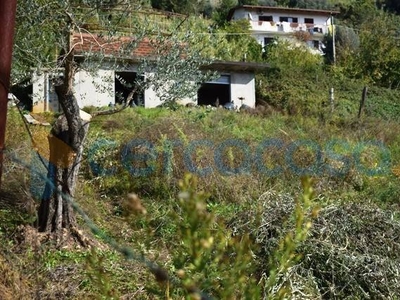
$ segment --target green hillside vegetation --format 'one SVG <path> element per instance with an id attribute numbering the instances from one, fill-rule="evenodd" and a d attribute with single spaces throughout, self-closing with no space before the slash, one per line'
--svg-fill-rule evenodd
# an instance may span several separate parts
<path id="1" fill-rule="evenodd" d="M 24 125 L 17 107 L 10 107 L 8 113 L 6 151 L 0 200 L 0 284 L 0 299 L 323 299 L 396 299 L 399 294 L 400 251 L 398 239 L 400 231 L 400 123 L 399 25 L 395 1 L 244 1 L 240 3 L 328 9 L 334 5 L 338 9 L 335 63 L 331 52 L 332 37 L 326 37 L 326 56 L 315 56 L 302 47 L 294 49 L 280 40 L 263 50 L 251 36 L 245 22 L 226 23 L 223 17 L 229 7 L 238 3 L 226 0 L 214 3 L 186 1 L 181 7 L 170 1 L 144 1 L 140 4 L 149 12 L 150 6 L 192 15 L 163 19 L 150 13 L 136 15 L 129 13 L 115 24 L 123 31 L 134 24 L 151 23 L 141 34 L 153 32 L 155 36 L 173 33 L 208 59 L 247 60 L 270 64 L 272 68 L 256 77 L 257 108 L 240 112 L 200 107 L 181 107 L 171 103 L 165 108 L 128 108 L 119 113 L 93 118 L 87 137 L 75 200 L 81 240 L 77 242 L 67 230 L 57 233 L 39 233 L 36 228 L 37 208 L 46 182 L 49 126 Z M 99 7 L 84 26 L 88 29 L 102 31 L 106 22 L 117 20 L 110 13 L 110 6 L 117 17 L 117 7 L 113 1 L 99 1 Z M 17 48 L 14 59 L 14 79 L 20 78 L 34 65 L 29 55 L 19 53 Z M 18 45 L 25 43 L 23 29 L 33 36 L 35 29 L 21 23 L 15 40 Z M 36 59 L 52 61 L 55 52 L 50 42 Z M 368 87 L 365 105 L 358 118 L 362 89 Z M 34 117 L 54 123 L 57 115 L 46 113 Z M 54 37 L 43 29 L 43 38 L 52 41 Z M 329 93 L 333 87 L 335 100 L 331 104 Z M 32 1 L 39 6 L 47 1 Z"/>
<path id="2" fill-rule="evenodd" d="M 400 289 L 395 280 L 399 265 L 397 235 L 399 231 L 398 202 L 400 191 L 395 163 L 400 160 L 399 122 L 371 118 L 357 119 L 353 117 L 332 119 L 324 123 L 313 117 L 286 116 L 276 113 L 258 115 L 197 108 L 183 108 L 176 111 L 161 109 L 129 109 L 117 115 L 100 118 L 93 122 L 87 148 L 85 164 L 76 201 L 100 230 L 98 237 L 105 235 L 130 248 L 137 256 L 132 262 L 118 255 L 113 247 L 100 241 L 97 250 L 78 250 L 68 243 L 56 251 L 48 241 L 37 246 L 37 240 L 45 241 L 46 237 L 18 226 L 32 222 L 32 199 L 21 193 L 21 183 L 25 184 L 25 190 L 35 191 L 41 180 L 31 183 L 37 172 L 45 172 L 35 154 L 16 111 L 9 111 L 9 128 L 25 137 L 22 141 L 9 139 L 8 143 L 19 157 L 37 166 L 28 176 L 21 163 L 7 161 L 5 198 L 15 201 L 1 207 L 2 254 L 28 286 L 18 292 L 20 297 L 32 298 L 38 293 L 47 298 L 68 298 L 77 299 L 135 297 L 150 299 L 168 294 L 173 300 L 186 294 L 184 286 L 196 286 L 202 291 L 219 299 L 253 297 L 259 293 L 268 293 L 276 299 L 284 295 L 302 295 L 312 299 L 323 294 L 329 298 L 350 296 L 390 297 L 398 294 Z M 226 146 L 223 162 L 229 170 L 240 169 L 247 154 L 254 157 L 261 142 L 272 137 L 283 142 L 264 152 L 262 159 L 266 167 L 282 166 L 282 172 L 274 176 L 260 172 L 257 164 L 251 163 L 248 172 L 233 174 L 219 172 L 213 156 L 218 145 L 229 139 L 237 139 L 248 145 L 249 153 Z M 308 140 L 320 145 L 324 163 L 311 174 L 312 189 L 303 178 L 304 192 L 300 176 L 284 157 L 293 141 Z M 120 159 L 126 145 L 136 139 L 145 139 L 154 145 L 158 157 L 151 158 L 145 164 L 131 165 L 140 168 L 153 167 L 151 173 L 145 176 L 133 176 L 126 163 L 130 156 Z M 184 155 L 186 142 L 208 139 L 212 145 L 197 148 L 194 159 L 198 168 L 212 166 L 215 171 L 205 176 L 198 176 L 196 186 L 191 178 L 181 185 L 177 184 L 189 170 Z M 293 155 L 296 167 L 316 166 L 316 148 L 300 145 Z M 141 257 L 142 254 L 161 265 L 172 276 L 169 288 L 157 282 Z M 391 154 L 391 164 L 385 166 L 383 153 L 373 145 L 365 145 L 361 152 L 358 145 L 376 139 L 383 142 Z M 45 128 L 33 127 L 35 141 L 45 141 Z M 136 193 L 141 199 L 137 206 L 128 206 L 127 193 Z M 327 164 L 341 174 L 333 176 L 326 170 Z M 178 140 L 183 143 L 172 148 L 168 141 Z M 379 170 L 373 177 L 363 169 Z M 329 141 L 340 140 L 334 148 L 329 148 Z M 340 162 L 349 160 L 350 164 L 342 170 Z M 344 156 L 335 157 L 328 153 L 332 150 Z M 80 217 L 82 229 L 88 228 L 84 220 Z M 277 275 L 272 281 L 270 271 L 275 270 Z M 171 157 L 170 164 L 165 165 L 166 157 Z M 25 243 L 18 242 L 24 236 Z"/>

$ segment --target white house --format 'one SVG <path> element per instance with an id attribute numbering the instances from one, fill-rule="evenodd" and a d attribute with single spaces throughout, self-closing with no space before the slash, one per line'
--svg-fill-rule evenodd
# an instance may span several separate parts
<path id="1" fill-rule="evenodd" d="M 297 42 L 306 42 L 310 48 L 315 53 L 323 54 L 322 50 L 323 46 L 322 42 L 324 37 L 328 32 L 329 28 L 332 23 L 332 17 L 339 12 L 334 11 L 307 9 L 263 6 L 243 5 L 231 9 L 228 15 L 228 20 L 238 20 L 245 19 L 249 21 L 252 34 L 263 48 L 270 43 L 276 38 L 279 38 Z"/>
<path id="2" fill-rule="evenodd" d="M 137 76 L 151 77 L 152 73 L 138 74 L 139 57 L 152 57 L 152 47 L 148 40 L 142 40 L 133 51 L 130 57 L 124 57 L 124 64 L 119 64 L 115 61 L 107 58 L 115 57 L 114 53 L 119 51 L 121 43 L 127 43 L 132 41 L 132 37 L 123 37 L 116 41 L 105 40 L 102 36 L 81 33 L 74 35 L 73 40 L 75 47 L 75 60 L 80 63 L 86 54 L 102 52 L 103 56 L 102 62 L 96 70 L 91 72 L 84 69 L 78 69 L 75 75 L 74 89 L 80 107 L 91 106 L 100 107 L 116 104 L 121 96 L 125 99 L 131 90 L 121 83 L 133 83 Z M 192 102 L 201 105 L 223 105 L 230 102 L 239 107 L 244 104 L 250 107 L 255 107 L 255 72 L 265 70 L 269 65 L 245 62 L 236 62 L 216 61 L 208 65 L 202 66 L 201 69 L 217 71 L 221 75 L 218 79 L 204 83 L 198 91 L 196 99 L 182 99 L 183 103 Z M 51 111 L 60 111 L 60 107 L 52 83 L 52 77 L 58 73 L 53 70 L 34 74 L 32 80 L 32 112 Z M 134 96 L 135 104 L 149 108 L 159 106 L 163 102 L 151 87 Z"/>

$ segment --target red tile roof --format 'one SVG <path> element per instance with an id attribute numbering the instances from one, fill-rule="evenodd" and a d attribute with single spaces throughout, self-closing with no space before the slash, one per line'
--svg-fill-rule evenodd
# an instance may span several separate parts
<path id="1" fill-rule="evenodd" d="M 172 43 L 165 42 L 161 45 L 154 40 L 146 38 L 136 42 L 136 38 L 127 36 L 113 37 L 111 38 L 103 35 L 84 33 L 75 33 L 73 37 L 73 42 L 72 44 L 75 50 L 75 55 L 79 56 L 87 54 L 102 54 L 109 57 L 111 56 L 119 58 L 137 60 L 141 58 L 154 58 L 168 52 L 171 49 Z M 247 62 L 215 61 L 212 63 L 201 67 L 202 70 L 213 70 L 231 72 L 251 72 L 262 71 L 270 67 L 268 64 L 264 64 Z M 181 49 L 183 53 L 180 54 L 182 58 L 186 57 L 185 48 L 185 44 L 181 44 Z"/>
<path id="2" fill-rule="evenodd" d="M 147 38 L 142 39 L 138 41 L 135 37 L 126 36 L 112 37 L 108 37 L 100 34 L 78 33 L 74 33 L 72 45 L 73 45 L 75 51 L 75 55 L 94 54 L 101 54 L 105 56 L 114 56 L 116 57 L 136 59 L 147 57 L 154 57 L 156 54 L 156 43 Z"/>

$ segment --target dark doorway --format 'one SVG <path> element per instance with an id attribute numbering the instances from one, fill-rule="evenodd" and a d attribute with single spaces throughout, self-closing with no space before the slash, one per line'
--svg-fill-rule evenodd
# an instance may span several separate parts
<path id="1" fill-rule="evenodd" d="M 137 72 L 115 72 L 115 104 L 123 104 L 131 92 L 135 87 L 136 82 L 138 78 Z M 144 95 L 142 91 L 137 91 L 133 97 L 133 101 L 136 106 L 144 106 Z"/>
<path id="2" fill-rule="evenodd" d="M 33 103 L 32 97 L 33 91 L 33 86 L 30 80 L 25 80 L 11 87 L 11 93 L 20 101 L 18 105 L 24 109 L 25 110 L 32 111 Z"/>
<path id="3" fill-rule="evenodd" d="M 198 105 L 209 105 L 219 107 L 217 106 L 223 105 L 231 101 L 230 96 L 230 76 L 221 76 L 220 78 L 214 81 L 203 83 L 198 92 Z"/>

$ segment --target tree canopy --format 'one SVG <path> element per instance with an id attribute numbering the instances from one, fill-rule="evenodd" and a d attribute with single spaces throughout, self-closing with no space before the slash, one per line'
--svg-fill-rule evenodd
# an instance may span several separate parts
<path id="1" fill-rule="evenodd" d="M 171 101 L 197 91 L 198 85 L 210 76 L 207 72 L 200 71 L 200 66 L 209 61 L 204 55 L 199 39 L 202 35 L 193 34 L 190 30 L 194 24 L 189 22 L 183 26 L 187 18 L 170 21 L 168 15 L 158 14 L 155 19 L 163 19 L 169 26 L 164 26 L 163 22 L 148 22 L 154 12 L 142 10 L 143 14 L 136 14 L 144 3 L 128 1 L 86 1 L 72 0 L 68 1 L 24 0 L 19 2 L 17 14 L 17 25 L 14 56 L 13 81 L 17 82 L 30 76 L 33 68 L 38 72 L 56 73 L 53 83 L 63 113 L 54 124 L 49 138 L 50 156 L 45 158 L 49 161 L 46 185 L 41 200 L 38 212 L 38 226 L 40 231 L 59 233 L 63 229 L 69 230 L 78 239 L 72 201 L 77 183 L 78 174 L 89 125 L 88 120 L 82 118 L 74 88 L 75 74 L 80 69 L 96 74 L 97 70 L 103 63 L 122 69 L 132 56 L 133 50 L 145 39 L 152 49 L 152 55 L 142 57 L 138 70 L 151 74 L 143 81 L 139 75 L 136 83 L 139 88 L 152 87 L 162 100 Z M 83 58 L 76 60 L 75 53 L 86 41 L 83 37 L 90 37 L 94 46 L 82 53 Z M 124 103 L 124 108 L 132 102 L 132 95 L 137 91 L 136 87 L 128 86 L 131 90 Z M 210 41 L 214 35 L 208 35 Z"/>

